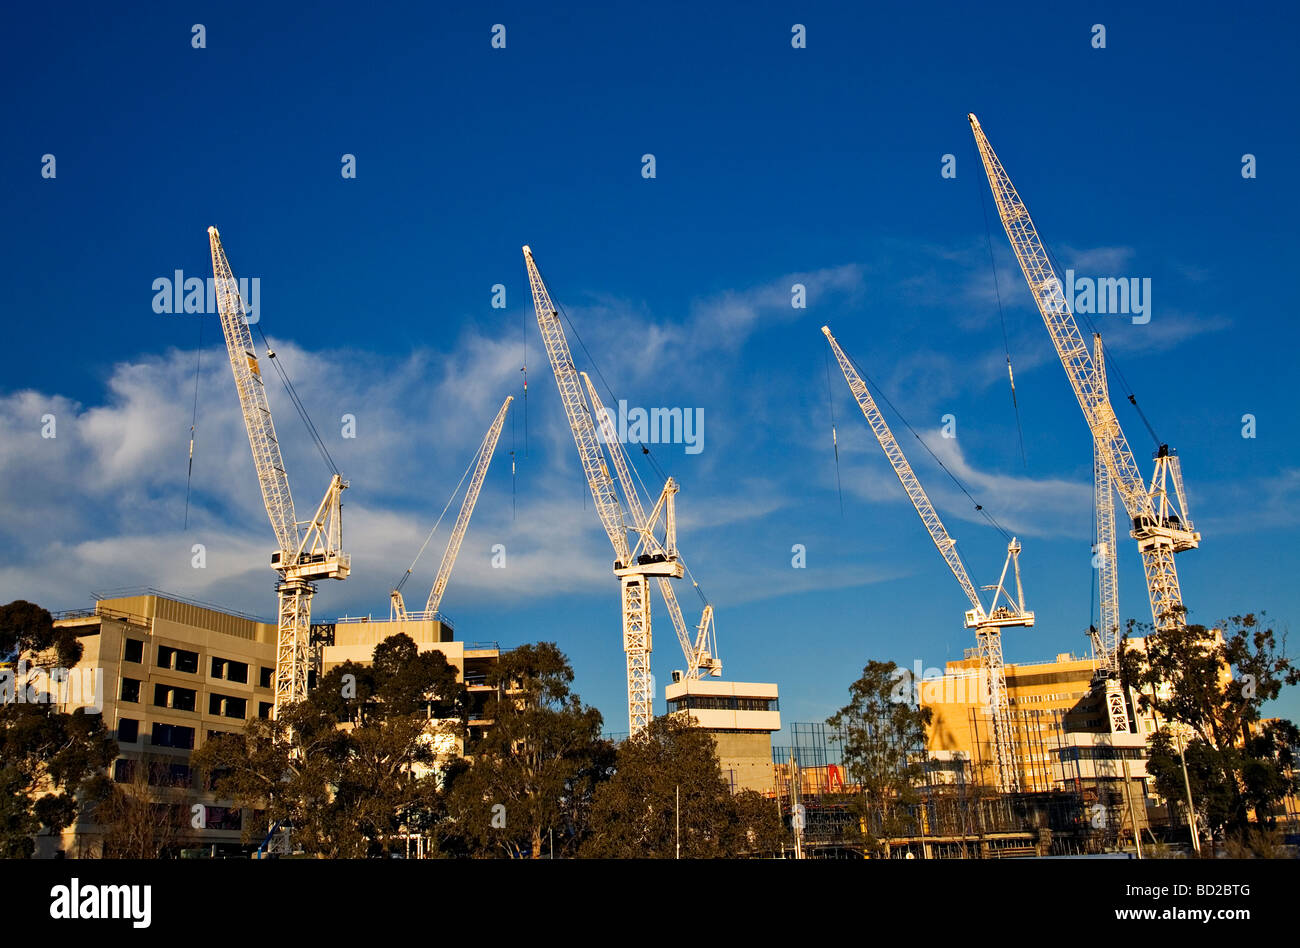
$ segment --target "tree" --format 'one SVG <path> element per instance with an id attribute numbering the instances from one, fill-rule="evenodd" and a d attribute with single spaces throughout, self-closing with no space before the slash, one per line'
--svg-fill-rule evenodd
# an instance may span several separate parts
<path id="1" fill-rule="evenodd" d="M 306 699 L 284 709 L 275 721 L 253 719 L 241 733 L 210 738 L 194 755 L 194 763 L 204 771 L 218 796 L 262 813 L 259 821 L 245 823 L 244 841 L 258 839 L 273 825 L 291 826 L 294 845 L 320 856 L 354 858 L 378 855 L 398 845 L 396 838 L 404 827 L 410 832 L 432 831 L 443 816 L 438 769 L 445 755 L 445 743 L 456 740 L 462 730 L 466 693 L 440 651 L 421 652 L 410 637 L 397 634 L 376 645 L 372 666 L 348 665 L 330 671 Z"/>
<path id="2" fill-rule="evenodd" d="M 553 642 L 522 646 L 504 654 L 486 681 L 498 690 L 483 713 L 494 721 L 483 738 L 471 750 L 474 762 L 449 774 L 451 819 L 462 849 L 466 854 L 540 858 L 544 840 L 557 839 L 561 854 L 574 851 L 582 836 L 593 789 L 608 771 L 613 748 L 600 738 L 603 717 L 571 690 L 573 671 L 566 657 Z"/>
<path id="3" fill-rule="evenodd" d="M 914 823 L 907 808 L 920 799 L 914 786 L 923 776 L 921 757 L 925 749 L 926 729 L 932 714 L 931 709 L 911 703 L 900 691 L 900 679 L 909 674 L 894 663 L 871 661 L 864 667 L 862 676 L 850 686 L 850 702 L 828 719 L 828 725 L 843 735 L 843 760 L 849 780 L 861 789 L 852 802 L 869 827 L 878 826 L 884 838 L 911 833 Z"/>
<path id="4" fill-rule="evenodd" d="M 582 848 L 583 856 L 610 858 L 674 858 L 679 843 L 682 858 L 715 858 L 778 850 L 786 833 L 774 804 L 751 790 L 733 796 L 722 777 L 714 739 L 694 718 L 676 714 L 654 719 L 647 728 L 618 747 L 614 776 L 597 788 L 592 808 L 590 836 Z"/>
<path id="5" fill-rule="evenodd" d="M 58 712 L 51 703 L 23 703 L 0 705 L 0 858 L 30 857 L 35 851 L 34 835 L 41 832 L 57 834 L 77 820 L 81 806 L 103 799 L 111 789 L 104 771 L 119 752 L 100 716 L 78 709 L 70 713 Z"/>
<path id="6" fill-rule="evenodd" d="M 0 858 L 28 857 L 34 853 L 36 833 L 60 833 L 76 820 L 82 805 L 92 805 L 110 792 L 110 785 L 104 772 L 119 750 L 104 725 L 102 716 L 78 709 L 70 713 L 58 711 L 49 694 L 17 696 L 15 689 L 26 687 L 7 669 L 6 696 L 0 707 Z M 0 659 L 11 660 L 20 656 L 38 665 L 58 664 L 69 669 L 80 659 L 82 648 L 69 629 L 54 629 L 51 613 L 32 603 L 19 600 L 0 607 Z"/>
<path id="7" fill-rule="evenodd" d="M 72 629 L 64 627 L 56 628 L 50 613 L 36 604 L 23 600 L 16 600 L 0 607 L 0 661 L 13 661 L 23 654 L 38 664 L 55 664 L 70 669 L 80 660 L 83 650 Z"/>
<path id="8" fill-rule="evenodd" d="M 125 760 L 121 762 L 130 774 L 125 782 L 113 785 L 110 793 L 92 809 L 94 822 L 105 826 L 102 857 L 113 859 L 157 859 L 169 854 L 175 849 L 190 826 L 189 809 L 182 805 L 186 797 L 183 791 L 161 792 L 155 789 L 155 785 L 167 783 L 168 758 L 150 756 L 140 760 Z M 159 799 L 167 796 L 176 797 L 182 804 Z"/>
<path id="9" fill-rule="evenodd" d="M 791 843 L 791 835 L 773 801 L 752 790 L 744 790 L 731 795 L 732 813 L 729 837 L 726 848 L 730 856 L 776 853 Z"/>
<path id="10" fill-rule="evenodd" d="M 1289 739 L 1296 729 L 1291 722 L 1269 723 L 1257 734 L 1263 703 L 1277 698 L 1284 686 L 1300 683 L 1300 672 L 1278 647 L 1274 632 L 1252 613 L 1224 621 L 1222 637 L 1203 625 L 1187 624 L 1181 612 L 1173 623 L 1161 629 L 1129 622 L 1129 635 L 1136 627 L 1146 632 L 1142 649 L 1123 642 L 1122 674 L 1137 693 L 1141 710 L 1155 713 L 1160 723 L 1175 722 L 1196 734 L 1186 745 L 1188 777 L 1203 822 L 1213 831 L 1231 827 L 1244 837 L 1251 809 L 1262 815 L 1295 787 Z M 1162 797 L 1182 800 L 1182 764 L 1171 737 L 1162 730 L 1152 741 L 1151 769 Z"/>

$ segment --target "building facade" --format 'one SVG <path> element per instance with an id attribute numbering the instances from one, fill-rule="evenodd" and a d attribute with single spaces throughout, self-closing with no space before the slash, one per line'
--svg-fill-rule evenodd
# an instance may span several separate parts
<path id="1" fill-rule="evenodd" d="M 216 799 L 189 765 L 192 752 L 216 734 L 240 731 L 250 718 L 272 716 L 277 627 L 248 617 L 151 591 L 139 595 L 101 600 L 92 609 L 57 614 L 55 626 L 73 629 L 84 651 L 76 669 L 102 670 L 103 692 L 98 701 L 106 726 L 121 750 L 109 773 L 118 784 L 146 788 L 163 838 L 175 848 L 230 850 L 239 846 L 245 813 Z M 103 855 L 106 827 L 80 821 L 58 837 L 38 837 L 38 855 L 96 856 Z M 74 702 L 62 702 L 61 711 L 90 706 L 84 695 Z"/>
<path id="2" fill-rule="evenodd" d="M 74 674 L 91 670 L 100 687 L 93 696 L 80 689 L 69 691 L 59 710 L 97 707 L 121 751 L 109 770 L 111 779 L 147 800 L 157 824 L 157 840 L 169 850 L 232 854 L 248 848 L 240 841 L 247 813 L 217 798 L 190 765 L 191 754 L 215 735 L 241 731 L 249 719 L 273 717 L 277 627 L 258 619 L 151 590 L 137 595 L 99 600 L 93 608 L 56 614 L 55 625 L 73 630 L 84 650 Z M 312 679 L 346 661 L 370 663 L 375 645 L 391 635 L 408 634 L 422 651 L 438 649 L 455 669 L 470 695 L 470 741 L 492 723 L 483 715 L 492 689 L 486 685 L 489 670 L 501 655 L 497 643 L 463 643 L 452 640 L 451 626 L 441 622 L 375 622 L 345 619 L 313 626 L 315 662 Z M 82 820 L 57 837 L 38 837 L 37 856 L 97 857 L 104 855 L 107 827 Z M 448 757 L 464 753 L 465 737 L 457 737 L 447 749 Z"/>

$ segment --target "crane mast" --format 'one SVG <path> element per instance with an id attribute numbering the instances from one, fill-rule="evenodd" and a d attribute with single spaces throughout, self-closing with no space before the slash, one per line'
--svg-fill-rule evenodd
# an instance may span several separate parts
<path id="1" fill-rule="evenodd" d="M 1127 703 L 1120 678 L 1120 646 L 1116 533 L 1114 507 L 1114 491 L 1109 468 L 1104 459 L 1101 445 L 1093 439 L 1094 491 L 1097 539 L 1099 612 L 1100 631 L 1096 634 L 1095 649 L 1099 662 L 1093 692 L 1100 691 L 1111 733 L 1128 733 L 1130 729 Z M 1108 400 L 1104 350 L 1100 334 L 1093 334 L 1093 357 L 1101 390 Z"/>
<path id="2" fill-rule="evenodd" d="M 986 679 L 986 698 L 993 727 L 992 744 L 998 787 L 1005 792 L 1016 792 L 1021 784 L 1014 733 L 1011 725 L 1001 642 L 1001 627 L 1034 625 L 1034 613 L 1025 609 L 1018 560 L 1021 547 L 1016 539 L 1011 539 L 999 583 L 995 586 L 992 601 L 986 610 L 956 548 L 956 542 L 948 533 L 861 376 L 828 328 L 823 325 L 822 330 L 829 343 L 851 391 L 899 480 L 936 546 L 972 606 L 965 614 L 966 628 L 975 628 L 979 656 Z M 1006 586 L 1008 568 L 1013 569 L 1017 595 L 1012 597 Z"/>
<path id="3" fill-rule="evenodd" d="M 1109 675 L 1118 673 L 1119 621 L 1116 534 L 1114 507 L 1114 493 L 1109 467 L 1105 461 L 1101 444 L 1093 440 L 1094 498 L 1096 517 L 1099 609 L 1099 640 L 1098 659 L 1101 670 Z M 1093 355 L 1102 391 L 1106 392 L 1104 353 L 1100 334 L 1095 334 Z"/>
<path id="4" fill-rule="evenodd" d="M 400 588 L 401 584 L 390 592 L 392 618 L 399 621 L 436 618 L 451 574 L 466 533 L 500 435 L 508 409 L 514 396 L 507 396 L 486 433 L 475 456 L 474 470 L 425 607 L 423 613 L 408 613 Z"/>
<path id="5" fill-rule="evenodd" d="M 208 227 L 219 316 L 264 504 L 280 549 L 272 554 L 271 564 L 282 580 L 276 585 L 279 602 L 274 714 L 278 717 L 282 709 L 306 696 L 308 686 L 311 604 L 317 579 L 346 579 L 350 571 L 350 556 L 341 550 L 341 493 L 348 485 L 336 472 L 311 521 L 298 522 L 261 372 L 238 287 L 216 228 Z"/>
<path id="6" fill-rule="evenodd" d="M 650 601 L 648 581 L 651 577 L 682 577 L 684 568 L 676 558 L 674 504 L 677 485 L 670 477 L 646 523 L 640 525 L 640 539 L 635 549 L 629 546 L 623 509 L 608 468 L 592 416 L 556 308 L 536 266 L 530 247 L 524 246 L 523 252 L 539 327 L 597 514 L 615 552 L 614 572 L 621 585 L 622 637 L 627 666 L 629 734 L 635 736 L 648 726 L 652 716 L 653 694 L 650 661 L 652 642 Z M 660 545 L 665 552 L 654 552 L 646 536 L 662 514 L 665 522 L 666 540 Z"/>
<path id="7" fill-rule="evenodd" d="M 969 120 L 999 215 L 1023 274 L 1108 471 L 1109 477 L 1127 512 L 1141 554 L 1154 624 L 1160 630 L 1182 622 L 1183 606 L 1174 554 L 1198 547 L 1200 536 L 1189 521 L 1178 456 L 1161 444 L 1155 458 L 1155 472 L 1148 488 L 1110 403 L 1105 383 L 1080 333 L 1068 301 L 1028 211 L 973 113 Z"/>

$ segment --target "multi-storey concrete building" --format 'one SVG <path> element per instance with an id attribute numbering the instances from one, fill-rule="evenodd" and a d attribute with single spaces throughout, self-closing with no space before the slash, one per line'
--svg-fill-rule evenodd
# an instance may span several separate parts
<path id="1" fill-rule="evenodd" d="M 191 752 L 217 733 L 239 731 L 250 717 L 272 715 L 276 627 L 256 619 L 151 591 L 138 595 L 100 600 L 94 608 L 58 614 L 55 625 L 73 629 L 84 649 L 78 668 L 102 669 L 102 715 L 121 752 L 111 769 L 111 777 L 120 784 L 142 783 L 149 786 L 160 824 L 176 829 L 175 844 L 193 847 L 230 847 L 239 845 L 244 815 L 239 809 L 223 805 L 203 787 L 189 764 Z M 73 857 L 101 854 L 105 827 L 79 822 L 58 838 L 38 839 L 38 855 L 52 855 L 57 849 Z M 62 709 L 89 705 L 83 699 Z"/>
<path id="2" fill-rule="evenodd" d="M 778 689 L 774 683 L 746 683 L 704 679 L 684 679 L 670 684 L 665 688 L 669 713 L 684 712 L 696 718 L 700 727 L 714 737 L 723 775 L 734 791 L 749 789 L 764 793 L 772 793 L 775 787 L 770 735 L 780 729 Z"/>
<path id="3" fill-rule="evenodd" d="M 1101 692 L 1093 687 L 1097 661 L 1063 652 L 1050 662 L 1006 664 L 1005 668 L 1010 721 L 1014 736 L 1020 788 L 1025 791 L 1076 790 L 1112 809 L 1118 807 L 1115 818 L 1145 826 L 1147 802 L 1144 792 L 1146 773 L 1145 737 L 1142 733 L 1111 734 Z M 991 719 L 987 705 L 986 684 L 978 657 L 969 653 L 963 660 L 948 662 L 945 674 L 915 682 L 919 703 L 933 711 L 927 734 L 927 751 L 938 760 L 966 759 L 971 762 L 975 781 L 991 784 L 994 780 Z"/>
<path id="4" fill-rule="evenodd" d="M 238 851 L 246 813 L 216 798 L 190 766 L 191 753 L 216 734 L 241 730 L 250 718 L 272 716 L 277 628 L 271 623 L 151 590 L 142 594 L 101 600 L 92 608 L 57 614 L 55 625 L 73 629 L 84 649 L 76 670 L 103 670 L 99 694 L 74 693 L 60 710 L 97 705 L 121 750 L 109 773 L 117 783 L 146 787 L 150 803 L 174 848 Z M 320 649 L 320 672 L 325 672 L 347 660 L 368 664 L 378 641 L 401 632 L 410 635 L 422 650 L 437 649 L 443 653 L 471 694 L 471 738 L 491 723 L 483 715 L 488 693 L 487 672 L 501 654 L 496 644 L 453 642 L 450 627 L 440 622 L 369 622 L 345 620 L 313 628 L 325 643 Z M 103 852 L 106 827 L 82 821 L 58 837 L 38 839 L 38 855 L 97 856 Z M 462 740 L 448 754 L 463 753 Z"/>
<path id="5" fill-rule="evenodd" d="M 454 640 L 452 627 L 445 619 L 375 620 L 368 618 L 342 617 L 327 630 L 326 643 L 321 650 L 321 672 L 326 673 L 347 661 L 363 664 L 370 663 L 375 645 L 394 635 L 403 634 L 411 638 L 421 652 L 439 651 L 456 671 L 468 691 L 469 711 L 467 733 L 458 740 L 457 753 L 464 753 L 467 744 L 471 747 L 492 723 L 486 715 L 489 701 L 498 691 L 487 684 L 489 673 L 500 659 L 501 651 L 497 642 L 462 642 Z"/>

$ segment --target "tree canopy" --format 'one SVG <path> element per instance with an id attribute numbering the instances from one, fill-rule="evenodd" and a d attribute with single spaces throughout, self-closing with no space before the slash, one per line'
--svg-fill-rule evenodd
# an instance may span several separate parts
<path id="1" fill-rule="evenodd" d="M 239 733 L 214 737 L 195 752 L 194 763 L 207 773 L 217 795 L 262 813 L 259 820 L 246 826 L 245 839 L 251 842 L 276 823 L 292 826 L 294 843 L 313 855 L 355 858 L 380 854 L 399 845 L 395 839 L 404 827 L 411 834 L 436 827 L 442 815 L 439 766 L 446 758 L 446 743 L 458 741 L 463 732 L 464 688 L 440 651 L 421 652 L 410 637 L 398 634 L 375 646 L 373 665 L 345 664 L 324 676 L 306 699 L 283 710 L 276 720 L 254 719 Z"/>
<path id="2" fill-rule="evenodd" d="M 592 806 L 590 835 L 581 852 L 585 856 L 615 858 L 675 858 L 679 840 L 681 858 L 714 858 L 775 851 L 781 847 L 785 832 L 776 804 L 749 790 L 733 796 L 722 777 L 713 736 L 700 729 L 696 721 L 681 714 L 655 718 L 644 731 L 619 745 L 613 777 L 597 788 Z"/>
<path id="3" fill-rule="evenodd" d="M 6 700 L 0 704 L 0 858 L 27 857 L 35 851 L 34 835 L 41 832 L 58 833 L 77 820 L 81 807 L 94 805 L 112 790 L 104 772 L 119 750 L 105 727 L 102 716 L 78 709 L 70 713 L 57 711 L 57 705 L 47 700 Z M 55 629 L 49 611 L 20 599 L 0 607 L 0 661 L 27 655 L 42 665 L 56 663 L 69 669 L 81 658 L 82 648 L 70 629 Z M 14 679 L 12 687 L 24 687 Z"/>
<path id="4" fill-rule="evenodd" d="M 1218 831 L 1231 826 L 1239 833 L 1245 833 L 1252 808 L 1261 821 L 1268 822 L 1268 811 L 1286 795 L 1299 789 L 1294 776 L 1293 756 L 1300 741 L 1292 721 L 1262 722 L 1263 704 L 1277 698 L 1283 687 L 1300 682 L 1300 673 L 1278 644 L 1275 632 L 1254 614 L 1232 617 L 1221 624 L 1221 635 L 1202 625 L 1186 623 L 1181 613 L 1175 622 L 1163 628 L 1129 622 L 1129 637 L 1137 628 L 1145 632 L 1141 649 L 1125 640 L 1121 662 L 1123 675 L 1138 695 L 1139 709 L 1154 713 L 1162 729 L 1152 740 L 1149 767 L 1160 794 L 1182 806 L 1185 795 L 1179 746 L 1185 746 L 1188 776 L 1201 824 Z M 1191 738 L 1179 740 L 1174 732 L 1180 727 Z"/>

